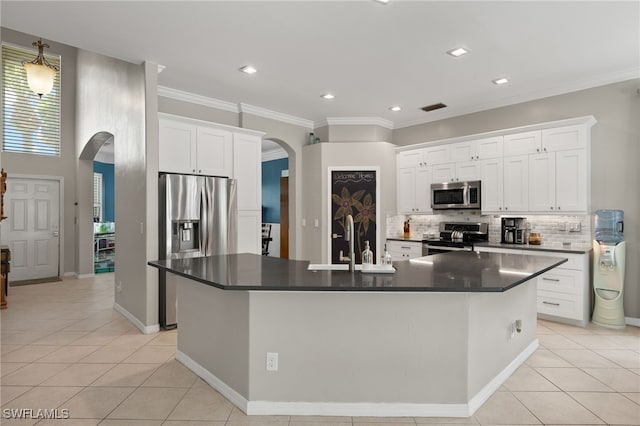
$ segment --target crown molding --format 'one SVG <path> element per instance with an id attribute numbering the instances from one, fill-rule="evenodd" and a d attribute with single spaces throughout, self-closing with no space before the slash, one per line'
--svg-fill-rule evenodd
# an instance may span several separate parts
<path id="1" fill-rule="evenodd" d="M 312 129 L 314 128 L 314 122 L 310 120 L 278 112 L 255 106 L 243 103 L 239 103 L 239 112 L 246 113 L 283 122 L 290 124 Z"/>
<path id="2" fill-rule="evenodd" d="M 378 117 L 328 117 L 325 119 L 314 123 L 316 128 L 331 125 L 375 125 L 386 128 L 392 130 L 394 129 L 394 124 L 392 121 L 388 120 Z"/>
<path id="3" fill-rule="evenodd" d="M 237 104 L 203 96 L 175 89 L 162 86 L 158 86 L 158 96 L 160 96 L 182 101 L 188 102 L 205 106 L 235 113 L 239 113 L 240 112 Z"/>

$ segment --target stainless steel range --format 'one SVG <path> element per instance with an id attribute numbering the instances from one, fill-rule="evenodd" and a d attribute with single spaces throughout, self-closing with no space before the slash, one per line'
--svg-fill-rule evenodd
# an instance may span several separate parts
<path id="1" fill-rule="evenodd" d="M 474 242 L 481 242 L 488 241 L 488 223 L 471 223 L 467 222 L 459 223 L 451 223 L 441 222 L 439 226 L 440 237 L 436 239 L 422 239 L 422 255 L 424 256 L 455 251 L 472 251 Z"/>

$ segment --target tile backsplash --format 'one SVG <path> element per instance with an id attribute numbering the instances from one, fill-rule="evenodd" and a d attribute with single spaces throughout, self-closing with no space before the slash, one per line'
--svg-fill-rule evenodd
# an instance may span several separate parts
<path id="1" fill-rule="evenodd" d="M 563 243 L 570 243 L 577 246 L 589 246 L 593 238 L 592 227 L 593 215 L 504 215 L 508 217 L 525 217 L 529 224 L 530 230 L 541 233 L 543 246 L 561 247 Z M 422 239 L 423 234 L 438 234 L 438 227 L 441 222 L 480 222 L 489 224 L 489 240 L 493 242 L 499 242 L 501 230 L 501 215 L 483 215 L 473 212 L 458 212 L 458 214 L 438 215 L 389 215 L 386 219 L 387 238 L 401 237 L 403 233 L 403 222 L 409 218 L 412 237 L 416 239 Z"/>

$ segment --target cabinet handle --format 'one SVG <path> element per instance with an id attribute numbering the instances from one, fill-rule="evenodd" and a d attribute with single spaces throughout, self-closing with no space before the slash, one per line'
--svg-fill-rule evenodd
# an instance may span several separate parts
<path id="1" fill-rule="evenodd" d="M 400 247 L 403 249 L 411 249 L 411 247 L 403 246 Z"/>
<path id="2" fill-rule="evenodd" d="M 471 156 L 471 160 L 475 159 L 474 158 L 474 156 Z"/>
<path id="3" fill-rule="evenodd" d="M 198 172 L 199 173 L 201 173 L 203 171 L 199 169 Z"/>
<path id="4" fill-rule="evenodd" d="M 479 156 L 476 156 L 476 159 L 479 160 Z"/>
<path id="5" fill-rule="evenodd" d="M 558 205 L 557 210 L 560 210 L 560 206 L 559 207 Z"/>
<path id="6" fill-rule="evenodd" d="M 559 282 L 561 281 L 558 279 L 549 278 L 543 277 L 542 279 L 546 281 Z"/>
<path id="7" fill-rule="evenodd" d="M 547 152 L 547 148 L 546 147 L 542 149 L 544 150 L 542 151 Z"/>
<path id="8" fill-rule="evenodd" d="M 552 206 L 549 208 L 552 210 L 554 210 L 554 207 Z"/>
<path id="9" fill-rule="evenodd" d="M 508 210 L 508 207 L 505 206 L 505 210 Z"/>
<path id="10" fill-rule="evenodd" d="M 192 172 L 195 173 L 195 169 L 192 169 Z"/>
<path id="11" fill-rule="evenodd" d="M 539 154 L 540 150 L 538 147 L 536 150 Z"/>
<path id="12" fill-rule="evenodd" d="M 502 210 L 502 207 L 499 207 L 499 210 Z"/>
<path id="13" fill-rule="evenodd" d="M 543 305 L 544 304 L 555 306 L 560 306 L 560 304 L 559 303 L 555 303 L 551 302 L 543 301 Z"/>

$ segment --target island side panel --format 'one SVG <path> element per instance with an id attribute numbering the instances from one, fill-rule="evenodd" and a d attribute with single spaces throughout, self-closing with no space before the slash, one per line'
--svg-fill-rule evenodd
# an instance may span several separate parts
<path id="1" fill-rule="evenodd" d="M 469 316 L 469 398 L 476 396 L 483 388 L 531 345 L 537 341 L 536 333 L 537 325 L 536 313 L 537 293 L 536 278 L 501 293 L 476 293 L 470 294 Z M 522 331 L 511 337 L 511 324 L 518 319 L 522 321 Z"/>
<path id="2" fill-rule="evenodd" d="M 467 402 L 468 294 L 458 293 L 389 293 L 309 292 L 251 292 L 250 335 L 251 345 L 250 368 L 250 401 L 305 402 L 424 403 L 462 404 Z M 280 369 L 276 372 L 265 371 L 266 352 L 278 352 Z"/>
<path id="3" fill-rule="evenodd" d="M 176 276 L 178 280 L 177 284 L 178 316 L 177 349 L 186 355 L 247 400 L 249 393 L 249 293 L 242 291 L 226 291 L 182 277 Z"/>

